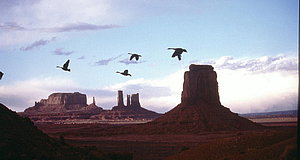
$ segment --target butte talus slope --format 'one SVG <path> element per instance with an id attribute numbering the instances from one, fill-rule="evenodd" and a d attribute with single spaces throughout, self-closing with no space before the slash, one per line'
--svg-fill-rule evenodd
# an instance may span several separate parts
<path id="1" fill-rule="evenodd" d="M 238 116 L 238 114 L 232 112 L 227 108 L 221 105 L 219 98 L 218 88 L 217 75 L 212 66 L 208 65 L 192 65 L 189 66 L 189 71 L 185 72 L 184 77 L 184 81 L 182 95 L 180 104 L 162 116 L 149 123 L 140 125 L 136 127 L 136 132 L 142 132 L 152 134 L 185 134 L 205 132 L 216 131 L 239 130 L 249 130 L 262 128 L 262 126 L 242 117 Z"/>

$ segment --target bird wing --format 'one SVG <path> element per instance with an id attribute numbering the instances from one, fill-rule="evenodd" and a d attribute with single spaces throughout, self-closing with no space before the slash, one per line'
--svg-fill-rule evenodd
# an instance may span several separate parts
<path id="1" fill-rule="evenodd" d="M 127 74 L 128 74 L 128 70 L 124 70 L 124 73 Z"/>
<path id="2" fill-rule="evenodd" d="M 67 69 L 69 65 L 70 60 L 67 60 L 63 66 L 63 68 Z"/>
<path id="3" fill-rule="evenodd" d="M 3 73 L 4 72 L 0 72 L 0 81 L 2 79 Z"/>
<path id="4" fill-rule="evenodd" d="M 178 56 L 179 61 L 180 61 L 182 56 L 181 55 L 180 53 Z"/>
<path id="5" fill-rule="evenodd" d="M 172 56 L 173 57 L 177 56 L 182 54 L 182 51 L 178 50 L 175 50 L 175 51 Z"/>
<path id="6" fill-rule="evenodd" d="M 130 58 L 131 61 L 135 56 L 132 54 Z"/>
<path id="7" fill-rule="evenodd" d="M 139 60 L 139 56 L 141 55 L 136 55 L 135 58 L 137 60 Z"/>

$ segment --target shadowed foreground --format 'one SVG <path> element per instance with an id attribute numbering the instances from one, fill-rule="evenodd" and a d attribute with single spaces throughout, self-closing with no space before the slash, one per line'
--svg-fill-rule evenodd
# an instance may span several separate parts
<path id="1" fill-rule="evenodd" d="M 1 128 L 0 133 L 0 159 L 7 160 L 69 160 L 91 160 L 95 159 L 99 160 L 126 159 L 132 159 L 132 156 L 127 154 L 115 154 L 105 153 L 101 151 L 94 147 L 87 147 L 81 148 L 73 147 L 67 144 L 66 143 L 64 137 L 59 137 L 58 139 L 54 139 L 45 134 L 41 131 L 31 122 L 29 118 L 24 118 L 20 117 L 17 113 L 13 112 L 6 107 L 0 103 L 0 124 Z"/>

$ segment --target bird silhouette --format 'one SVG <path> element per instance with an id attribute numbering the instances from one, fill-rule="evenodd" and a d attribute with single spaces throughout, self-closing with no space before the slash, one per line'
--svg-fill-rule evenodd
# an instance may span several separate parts
<path id="1" fill-rule="evenodd" d="M 182 48 L 168 48 L 168 50 L 172 49 L 175 50 L 175 51 L 172 56 L 172 57 L 176 57 L 177 56 L 180 62 L 182 55 L 180 55 L 184 52 L 187 52 L 187 50 Z"/>
<path id="2" fill-rule="evenodd" d="M 0 80 L 1 80 L 4 74 L 4 73 L 0 71 Z"/>
<path id="3" fill-rule="evenodd" d="M 122 72 L 117 71 L 116 73 L 119 73 L 125 76 L 130 76 L 132 75 L 128 73 L 128 70 L 125 70 Z"/>
<path id="4" fill-rule="evenodd" d="M 134 57 L 135 58 L 137 62 L 139 59 L 139 57 L 143 57 L 142 56 L 138 54 L 129 53 L 127 53 L 131 55 L 130 58 L 131 61 Z"/>
<path id="5" fill-rule="evenodd" d="M 56 67 L 59 68 L 60 68 L 65 71 L 70 71 L 68 72 L 72 71 L 68 68 L 70 62 L 69 58 L 64 64 L 63 67 L 59 66 Z"/>

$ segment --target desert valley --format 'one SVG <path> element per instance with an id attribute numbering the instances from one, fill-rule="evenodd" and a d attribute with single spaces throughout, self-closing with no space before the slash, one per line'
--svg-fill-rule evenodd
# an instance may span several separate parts
<path id="1" fill-rule="evenodd" d="M 139 93 L 126 96 L 126 105 L 124 104 L 123 91 L 118 91 L 116 105 L 110 110 L 106 110 L 96 105 L 94 98 L 93 103 L 88 105 L 86 95 L 78 92 L 70 93 L 53 93 L 46 99 L 42 99 L 33 106 L 18 114 L 11 111 L 3 105 L 0 106 L 1 111 L 0 120 L 2 128 L 0 132 L 0 159 L 108 159 L 160 160 L 164 159 L 173 160 L 197 160 L 201 159 L 208 160 L 218 159 L 223 160 L 257 159 L 262 160 L 287 159 L 297 159 L 297 125 L 298 115 L 297 111 L 293 111 L 253 114 L 239 114 L 231 112 L 229 108 L 222 105 L 219 98 L 217 74 L 211 65 L 192 65 L 184 75 L 184 80 L 181 103 L 165 114 L 160 114 L 142 107 Z"/>

